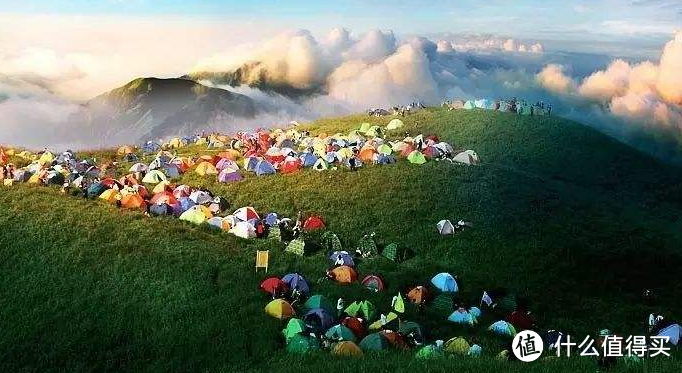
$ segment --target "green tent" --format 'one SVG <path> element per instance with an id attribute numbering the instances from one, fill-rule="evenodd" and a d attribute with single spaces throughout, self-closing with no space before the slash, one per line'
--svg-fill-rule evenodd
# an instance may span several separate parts
<path id="1" fill-rule="evenodd" d="M 319 342 L 314 338 L 297 334 L 290 339 L 287 344 L 286 348 L 288 352 L 293 353 L 307 353 L 320 348 Z"/>
<path id="2" fill-rule="evenodd" d="M 331 328 L 325 333 L 325 337 L 330 340 L 337 341 L 350 341 L 354 342 L 356 338 L 352 330 L 347 327 L 343 325 L 336 325 Z"/>
<path id="3" fill-rule="evenodd" d="M 429 345 L 422 348 L 416 353 L 415 357 L 418 359 L 429 359 L 436 358 L 442 356 L 442 351 L 435 346 L 433 345 Z"/>
<path id="4" fill-rule="evenodd" d="M 325 250 L 329 252 L 342 251 L 342 247 L 341 242 L 337 235 L 331 231 L 327 231 L 321 236 L 322 246 Z"/>
<path id="5" fill-rule="evenodd" d="M 367 133 L 372 127 L 373 126 L 369 123 L 365 123 L 367 122 L 363 123 L 362 123 L 358 132 L 363 133 Z"/>
<path id="6" fill-rule="evenodd" d="M 435 311 L 439 314 L 443 315 L 446 317 L 450 315 L 453 311 L 453 300 L 452 296 L 446 293 L 442 293 L 436 297 L 433 301 L 432 306 Z"/>
<path id="7" fill-rule="evenodd" d="M 392 261 L 396 261 L 398 262 L 403 261 L 407 259 L 407 249 L 397 243 L 391 243 L 383 248 L 382 252 L 382 256 Z"/>
<path id="8" fill-rule="evenodd" d="M 374 333 L 368 335 L 360 342 L 359 346 L 364 352 L 371 351 L 380 351 L 385 350 L 388 346 L 388 342 L 386 338 L 380 333 Z"/>
<path id="9" fill-rule="evenodd" d="M 365 300 L 363 301 L 357 301 L 352 303 L 345 309 L 345 313 L 353 317 L 362 317 L 366 320 L 370 320 L 374 317 L 376 310 L 375 306 L 370 302 Z"/>
<path id="10" fill-rule="evenodd" d="M 308 298 L 302 307 L 306 312 L 312 309 L 321 308 L 325 310 L 331 314 L 335 314 L 335 308 L 332 304 L 327 298 L 322 295 L 314 295 Z"/>
<path id="11" fill-rule="evenodd" d="M 305 253 L 305 241 L 299 238 L 291 241 L 287 246 L 284 251 L 290 253 L 300 256 L 303 256 Z"/>
<path id="12" fill-rule="evenodd" d="M 306 328 L 305 324 L 302 320 L 295 318 L 291 318 L 288 322 L 286 328 L 282 332 L 285 340 L 289 341 L 291 338 L 304 332 Z"/>
<path id="13" fill-rule="evenodd" d="M 405 304 L 404 299 L 401 294 L 400 292 L 399 292 L 393 305 L 393 310 L 398 313 L 404 313 L 405 311 Z"/>
<path id="14" fill-rule="evenodd" d="M 421 327 L 418 323 L 410 321 L 400 322 L 399 329 L 399 333 L 405 336 L 412 334 L 415 340 L 420 341 L 424 340 L 423 332 Z"/>
<path id="15" fill-rule="evenodd" d="M 375 125 L 376 126 L 373 126 L 366 131 L 366 135 L 369 137 L 383 137 L 383 132 L 380 127 Z"/>
<path id="16" fill-rule="evenodd" d="M 426 159 L 424 155 L 420 152 L 416 150 L 414 150 L 409 154 L 407 158 L 410 163 L 414 164 L 418 164 L 420 165 L 426 163 Z"/>
<path id="17" fill-rule="evenodd" d="M 363 254 L 367 253 L 371 256 L 374 256 L 378 254 L 378 249 L 373 237 L 373 235 L 364 235 L 360 240 L 358 244 L 358 248 Z"/>
<path id="18" fill-rule="evenodd" d="M 378 153 L 382 154 L 383 155 L 391 155 L 393 152 L 393 150 L 390 145 L 386 144 L 382 144 L 376 149 Z"/>
<path id="19" fill-rule="evenodd" d="M 399 119 L 392 119 L 388 124 L 386 128 L 388 129 L 386 130 L 394 130 L 400 128 L 404 126 L 404 123 Z"/>

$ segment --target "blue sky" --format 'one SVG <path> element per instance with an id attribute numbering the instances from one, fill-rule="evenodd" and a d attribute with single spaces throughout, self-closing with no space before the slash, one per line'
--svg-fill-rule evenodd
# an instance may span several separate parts
<path id="1" fill-rule="evenodd" d="M 26 0 L 19 2 L 11 0 L 0 0 L 0 12 L 8 13 L 51 14 L 88 14 L 142 17 L 169 15 L 194 18 L 199 23 L 201 19 L 240 20 L 248 19 L 278 24 L 287 27 L 300 27 L 315 30 L 323 30 L 333 26 L 344 26 L 358 31 L 374 28 L 391 29 L 403 34 L 418 33 L 457 32 L 502 34 L 516 37 L 565 39 L 632 38 L 648 38 L 667 39 L 672 32 L 682 27 L 682 5 L 680 0 L 615 0 L 593 1 L 548 0 L 544 1 L 518 0 L 436 0 L 428 1 L 406 0 L 344 0 L 331 1 L 277 0 L 234 1 L 229 0 Z"/>

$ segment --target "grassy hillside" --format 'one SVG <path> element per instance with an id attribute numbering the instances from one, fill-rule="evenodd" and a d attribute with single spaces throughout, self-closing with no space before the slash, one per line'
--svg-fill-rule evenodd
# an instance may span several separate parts
<path id="1" fill-rule="evenodd" d="M 581 337 L 606 327 L 622 335 L 643 334 L 647 313 L 669 311 L 680 318 L 682 286 L 678 270 L 682 264 L 682 177 L 679 169 L 658 162 L 584 126 L 557 118 L 525 117 L 502 113 L 432 110 L 406 118 L 407 132 L 433 134 L 457 147 L 477 150 L 483 164 L 475 168 L 436 161 L 418 167 L 401 160 L 397 165 L 366 167 L 357 172 L 305 170 L 294 175 L 249 176 L 239 183 L 224 185 L 189 172 L 177 181 L 204 187 L 228 198 L 234 208 L 250 205 L 261 211 L 274 211 L 293 217 L 298 210 L 323 215 L 329 229 L 339 234 L 345 247 L 352 249 L 362 235 L 375 231 L 380 243 L 399 242 L 415 251 L 415 258 L 397 265 L 381 258 L 366 260 L 359 265 L 359 274 L 379 273 L 386 279 L 388 291 L 374 295 L 357 285 L 345 287 L 330 283 L 313 284 L 313 292 L 350 301 L 368 298 L 386 313 L 392 295 L 413 285 L 426 284 L 434 273 L 446 270 L 462 278 L 462 298 L 477 304 L 482 290 L 500 286 L 528 299 L 542 329 L 559 329 Z M 484 346 L 484 359 L 448 358 L 426 362 L 415 360 L 412 353 L 389 352 L 360 359 L 334 359 L 327 353 L 295 357 L 283 351 L 282 323 L 266 316 L 262 310 L 269 298 L 257 289 L 265 274 L 253 272 L 254 250 L 271 249 L 271 276 L 297 271 L 315 282 L 328 266 L 327 253 L 318 252 L 300 259 L 281 252 L 282 245 L 272 240 L 244 240 L 204 227 L 198 227 L 170 218 L 149 218 L 94 201 L 60 195 L 56 189 L 23 185 L 0 189 L 0 371 L 161 371 L 252 372 L 348 371 L 453 371 L 589 371 L 597 368 L 590 358 L 552 360 L 535 364 L 503 363 L 491 358 L 501 350 L 505 342 L 483 331 L 494 320 L 485 314 L 481 326 L 469 331 L 432 315 L 408 315 L 427 329 L 431 340 L 464 335 Z M 368 119 L 362 116 L 321 120 L 304 127 L 314 132 L 347 132 Z M 447 239 L 436 234 L 435 222 L 444 219 L 473 221 L 474 228 Z M 673 371 L 680 362 L 679 353 L 675 359 L 652 359 L 640 367 L 650 371 Z M 658 297 L 653 307 L 642 304 L 641 291 L 651 287 Z M 180 153 L 198 155 L 211 152 L 193 146 Z M 389 119 L 378 118 L 373 123 L 385 125 Z M 98 152 L 100 158 L 112 152 Z"/>

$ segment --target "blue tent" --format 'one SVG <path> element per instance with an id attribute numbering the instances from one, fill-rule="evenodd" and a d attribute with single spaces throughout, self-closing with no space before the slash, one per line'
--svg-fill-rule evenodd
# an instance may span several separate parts
<path id="1" fill-rule="evenodd" d="M 287 284 L 290 289 L 296 289 L 305 295 L 309 294 L 309 286 L 307 282 L 304 277 L 297 273 L 292 273 L 285 275 L 282 279 L 282 281 Z"/>
<path id="2" fill-rule="evenodd" d="M 336 251 L 331 254 L 329 258 L 333 265 L 337 265 L 337 261 L 339 265 L 343 265 L 351 267 L 355 267 L 354 262 L 352 257 L 348 252 L 344 251 Z"/>
<path id="3" fill-rule="evenodd" d="M 440 273 L 436 275 L 432 278 L 431 283 L 437 288 L 443 292 L 449 292 L 454 293 L 458 291 L 458 286 L 453 276 L 448 273 Z"/>
<path id="4" fill-rule="evenodd" d="M 101 183 L 94 183 L 92 184 L 91 184 L 87 191 L 87 193 L 88 197 L 92 198 L 97 197 L 100 195 L 109 188 L 105 185 Z"/>
<path id="5" fill-rule="evenodd" d="M 304 167 L 311 167 L 316 163 L 318 158 L 313 154 L 308 152 L 301 154 L 300 159 L 303 166 Z"/>
<path id="6" fill-rule="evenodd" d="M 256 157 L 249 157 L 246 162 L 245 165 L 245 169 L 248 171 L 254 171 L 260 160 Z"/>
<path id="7" fill-rule="evenodd" d="M 157 216 L 173 215 L 173 211 L 172 207 L 166 204 L 162 203 L 163 204 L 157 204 L 150 206 L 149 210 L 152 215 Z"/>
<path id="8" fill-rule="evenodd" d="M 271 227 L 277 225 L 279 221 L 279 216 L 275 213 L 270 213 L 265 216 L 265 224 Z"/>
<path id="9" fill-rule="evenodd" d="M 196 204 L 193 200 L 188 197 L 182 197 L 178 199 L 178 204 L 181 211 L 184 212 L 188 210 L 192 207 L 196 205 Z"/>
<path id="10" fill-rule="evenodd" d="M 262 160 L 257 163 L 254 170 L 257 176 L 259 176 L 276 173 L 275 169 L 271 163 L 265 160 Z"/>
<path id="11" fill-rule="evenodd" d="M 172 178 L 176 178 L 180 176 L 180 171 L 176 164 L 167 164 L 163 167 L 164 169 L 164 173 L 167 177 Z"/>
<path id="12" fill-rule="evenodd" d="M 142 147 L 143 154 L 144 153 L 154 153 L 159 151 L 160 149 L 161 151 L 161 146 L 153 142 L 146 142 Z"/>
<path id="13" fill-rule="evenodd" d="M 473 326 L 475 322 L 475 317 L 469 312 L 463 309 L 460 309 L 453 312 L 448 318 L 449 321 L 459 324 Z"/>
<path id="14" fill-rule="evenodd" d="M 328 330 L 332 326 L 334 322 L 334 318 L 325 309 L 321 308 L 315 308 L 308 311 L 305 315 L 303 319 L 307 326 L 314 330 L 322 332 Z"/>
<path id="15" fill-rule="evenodd" d="M 390 155 L 385 155 L 381 154 L 378 156 L 377 163 L 378 164 L 391 164 L 396 163 L 396 158 Z"/>

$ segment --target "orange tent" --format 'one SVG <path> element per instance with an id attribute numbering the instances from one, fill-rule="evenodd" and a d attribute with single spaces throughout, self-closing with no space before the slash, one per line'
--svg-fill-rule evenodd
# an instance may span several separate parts
<path id="1" fill-rule="evenodd" d="M 235 161 L 238 159 L 241 154 L 237 151 L 233 149 L 228 149 L 228 150 L 221 152 L 217 154 L 218 157 Z"/>
<path id="2" fill-rule="evenodd" d="M 125 196 L 124 196 L 121 201 L 121 206 L 130 209 L 141 209 L 145 204 L 145 202 L 142 197 L 138 194 L 130 194 Z"/>
<path id="3" fill-rule="evenodd" d="M 352 268 L 348 266 L 340 266 L 335 268 L 331 271 L 334 278 L 338 282 L 344 284 L 348 284 L 357 281 L 357 275 L 356 271 Z"/>
<path id="4" fill-rule="evenodd" d="M 373 162 L 375 154 L 377 154 L 376 150 L 372 148 L 366 148 L 362 150 L 361 150 L 359 154 L 359 158 L 364 162 Z"/>
<path id="5" fill-rule="evenodd" d="M 429 297 L 429 293 L 427 289 L 423 286 L 417 286 L 409 291 L 407 295 L 407 296 L 411 303 L 418 304 L 425 302 Z"/>
<path id="6" fill-rule="evenodd" d="M 173 205 L 177 204 L 177 200 L 174 196 L 172 192 L 166 191 L 164 192 L 158 193 L 154 195 L 150 201 L 153 204 L 162 204 Z"/>

